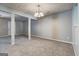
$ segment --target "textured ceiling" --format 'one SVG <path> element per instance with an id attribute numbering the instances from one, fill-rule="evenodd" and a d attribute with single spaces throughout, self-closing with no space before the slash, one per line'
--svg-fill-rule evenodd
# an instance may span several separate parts
<path id="1" fill-rule="evenodd" d="M 40 3 L 40 10 L 46 15 L 51 15 L 51 14 L 65 11 L 72 9 L 73 4 L 71 3 Z M 31 14 L 31 15 L 35 15 L 34 14 L 37 9 L 37 3 L 0 3 L 0 5 L 2 5 L 12 9 L 20 11 Z"/>

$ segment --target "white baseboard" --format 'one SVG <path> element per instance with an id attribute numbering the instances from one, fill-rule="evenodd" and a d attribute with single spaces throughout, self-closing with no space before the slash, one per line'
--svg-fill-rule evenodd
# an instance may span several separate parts
<path id="1" fill-rule="evenodd" d="M 63 41 L 61 40 L 53 39 L 41 37 L 41 36 L 32 35 L 30 36 L 38 37 L 44 39 L 53 40 L 66 43 L 72 44 L 72 42 Z M 0 36 L 1 37 L 5 37 L 10 36 L 12 35 L 3 35 L 5 36 Z M 22 34 L 18 34 L 16 36 L 20 35 Z"/>
<path id="2" fill-rule="evenodd" d="M 53 40 L 66 43 L 72 44 L 72 42 L 64 41 L 55 39 L 45 38 L 40 36 L 32 35 L 30 36 L 32 36 L 44 39 Z"/>
<path id="3" fill-rule="evenodd" d="M 0 36 L 1 37 L 7 37 L 12 35 L 2 35 L 4 36 Z M 16 34 L 16 36 L 23 35 L 24 35 L 24 33 L 22 34 Z"/>
<path id="4" fill-rule="evenodd" d="M 6 37 L 11 35 L 3 35 L 5 36 L 0 36 L 1 37 Z"/>

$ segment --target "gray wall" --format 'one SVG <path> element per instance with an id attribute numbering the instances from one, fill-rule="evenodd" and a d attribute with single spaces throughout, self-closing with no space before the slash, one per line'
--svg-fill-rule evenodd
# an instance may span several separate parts
<path id="1" fill-rule="evenodd" d="M 23 29 L 25 29 L 24 25 L 25 25 L 24 21 L 15 21 L 15 25 L 16 29 L 15 32 L 16 30 L 16 35 L 25 34 L 25 30 Z M 11 25 L 11 21 L 9 21 L 9 25 Z M 11 32 L 10 30 L 12 29 L 10 27 L 9 30 Z"/>
<path id="2" fill-rule="evenodd" d="M 8 20 L 4 19 L 1 19 L 0 17 L 0 36 L 3 36 L 8 35 Z"/>
<path id="3" fill-rule="evenodd" d="M 7 19 L 1 19 L 0 17 L 0 37 L 10 35 L 11 33 L 11 26 L 10 28 L 11 24 L 11 21 Z M 24 28 L 25 30 L 24 24 L 25 26 L 24 21 L 16 21 L 16 35 L 25 34 Z M 25 25 L 27 26 L 27 24 Z M 26 27 L 26 28 L 27 28 L 28 27 Z"/>
<path id="4" fill-rule="evenodd" d="M 23 21 L 16 21 L 16 35 L 23 34 L 24 34 L 24 30 L 23 23 L 24 25 Z"/>
<path id="5" fill-rule="evenodd" d="M 42 38 L 51 39 L 60 40 L 61 41 L 72 42 L 72 11 L 66 11 L 68 12 L 64 12 L 56 14 L 49 16 L 46 17 L 37 21 L 32 21 L 32 35 L 38 36 Z"/>
<path id="6" fill-rule="evenodd" d="M 59 28 L 60 30 L 60 34 L 59 32 L 60 40 L 68 41 L 66 42 L 72 42 L 72 11 L 67 11 L 69 12 L 66 12 L 59 14 L 59 24 L 57 24 L 61 27 Z"/>
<path id="7" fill-rule="evenodd" d="M 24 34 L 27 35 L 28 35 L 28 21 L 27 19 L 24 23 Z"/>

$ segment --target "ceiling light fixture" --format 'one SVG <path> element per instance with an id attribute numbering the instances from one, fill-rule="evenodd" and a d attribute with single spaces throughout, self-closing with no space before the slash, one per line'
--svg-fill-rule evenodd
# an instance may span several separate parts
<path id="1" fill-rule="evenodd" d="M 45 14 L 41 11 L 40 10 L 40 5 L 38 3 L 37 8 L 38 8 L 34 15 L 36 17 L 43 17 L 44 15 Z"/>

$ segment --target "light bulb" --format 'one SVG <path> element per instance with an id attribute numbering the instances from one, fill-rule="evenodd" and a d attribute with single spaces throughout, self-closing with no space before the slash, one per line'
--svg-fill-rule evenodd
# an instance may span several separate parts
<path id="1" fill-rule="evenodd" d="M 39 12 L 37 12 L 33 15 L 36 17 L 43 17 L 45 15 L 41 12 L 37 13 Z"/>

